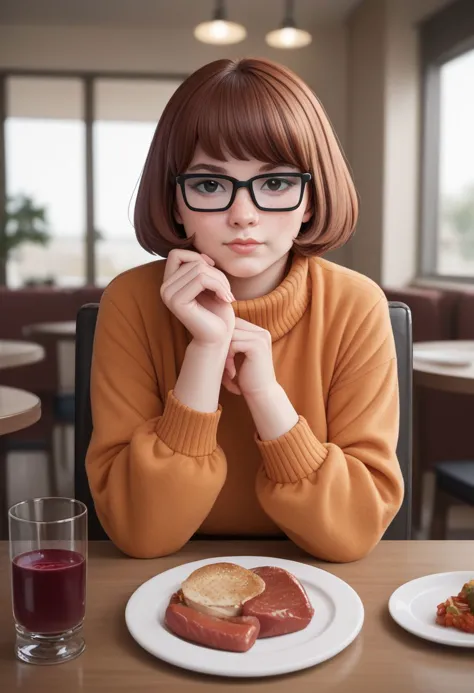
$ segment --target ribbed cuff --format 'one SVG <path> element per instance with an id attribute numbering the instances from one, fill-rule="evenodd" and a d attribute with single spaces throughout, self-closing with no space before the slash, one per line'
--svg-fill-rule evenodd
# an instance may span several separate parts
<path id="1" fill-rule="evenodd" d="M 217 447 L 216 435 L 221 412 L 221 407 L 214 413 L 203 413 L 192 409 L 180 402 L 174 395 L 171 390 L 168 395 L 163 414 L 157 422 L 156 431 L 158 436 L 171 450 L 192 457 L 211 455 Z"/>
<path id="2" fill-rule="evenodd" d="M 294 483 L 308 476 L 319 468 L 327 456 L 328 450 L 316 437 L 311 430 L 306 420 L 300 416 L 296 425 L 284 435 L 274 440 L 262 441 L 257 436 L 256 441 L 262 457 L 266 474 L 273 481 L 277 483 Z"/>

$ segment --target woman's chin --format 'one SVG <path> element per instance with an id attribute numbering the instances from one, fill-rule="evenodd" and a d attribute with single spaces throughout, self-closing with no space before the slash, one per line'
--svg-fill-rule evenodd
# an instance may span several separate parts
<path id="1" fill-rule="evenodd" d="M 267 269 L 267 263 L 263 263 L 261 259 L 247 257 L 242 259 L 242 257 L 235 260 L 226 259 L 220 262 L 216 262 L 217 267 L 226 274 L 236 278 L 251 278 L 259 275 Z"/>

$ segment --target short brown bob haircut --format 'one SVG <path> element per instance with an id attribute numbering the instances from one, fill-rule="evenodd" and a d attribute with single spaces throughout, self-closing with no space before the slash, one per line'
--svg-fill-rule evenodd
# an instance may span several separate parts
<path id="1" fill-rule="evenodd" d="M 175 221 L 174 212 L 176 189 L 176 176 L 185 172 L 191 161 L 198 143 L 210 157 L 224 161 L 229 155 L 240 160 L 252 158 L 277 165 L 289 164 L 313 175 L 309 184 L 313 213 L 311 220 L 303 225 L 294 245 L 295 251 L 305 256 L 320 255 L 343 245 L 352 236 L 358 215 L 357 195 L 341 149 L 323 108 L 311 89 L 291 70 L 269 60 L 247 58 L 239 60 L 221 59 L 205 65 L 189 76 L 174 93 L 164 110 L 155 132 L 145 164 L 138 191 L 134 219 L 137 238 L 145 250 L 166 258 L 172 249 L 192 247 L 192 238 L 186 238 L 183 227 Z"/>

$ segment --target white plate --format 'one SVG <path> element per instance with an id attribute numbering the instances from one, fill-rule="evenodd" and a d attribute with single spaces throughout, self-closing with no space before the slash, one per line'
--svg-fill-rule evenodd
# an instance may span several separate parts
<path id="1" fill-rule="evenodd" d="M 403 585 L 394 592 L 389 601 L 389 611 L 394 620 L 403 628 L 409 632 L 424 639 L 443 644 L 462 647 L 474 647 L 474 634 L 468 634 L 453 628 L 447 628 L 436 624 L 437 605 L 445 601 L 450 597 L 458 594 L 465 583 L 474 578 L 474 569 L 470 572 L 452 572 L 428 575 L 411 581 Z"/>
<path id="2" fill-rule="evenodd" d="M 339 653 L 354 640 L 362 628 L 364 617 L 363 605 L 357 593 L 346 583 L 328 572 L 298 562 L 268 557 L 243 556 L 215 557 L 194 562 L 171 569 L 152 578 L 140 586 L 129 599 L 125 612 L 126 624 L 132 636 L 146 651 L 171 664 L 200 673 L 231 677 L 260 677 L 277 675 L 299 670 L 321 663 Z M 275 566 L 283 568 L 295 575 L 302 583 L 315 610 L 313 618 L 307 628 L 297 633 L 260 640 L 246 653 L 236 653 L 214 650 L 187 642 L 172 634 L 164 624 L 164 615 L 171 596 L 191 572 L 203 565 L 220 561 L 236 563 L 248 569 L 260 566 Z"/>
<path id="3" fill-rule="evenodd" d="M 419 349 L 415 347 L 413 353 L 413 358 L 418 361 L 440 365 L 461 367 L 470 366 L 474 359 L 474 355 L 470 352 L 463 353 L 458 350 L 446 350 L 442 351 L 425 349 L 427 350 Z"/>

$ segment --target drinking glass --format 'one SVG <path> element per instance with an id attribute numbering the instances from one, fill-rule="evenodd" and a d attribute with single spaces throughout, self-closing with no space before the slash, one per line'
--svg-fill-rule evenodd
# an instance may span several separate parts
<path id="1" fill-rule="evenodd" d="M 12 588 L 12 602 L 16 633 L 15 654 L 23 662 L 39 664 L 53 664 L 68 661 L 80 655 L 86 647 L 82 633 L 85 610 L 87 551 L 87 507 L 75 499 L 51 497 L 26 500 L 11 507 L 9 511 L 9 536 Z"/>

